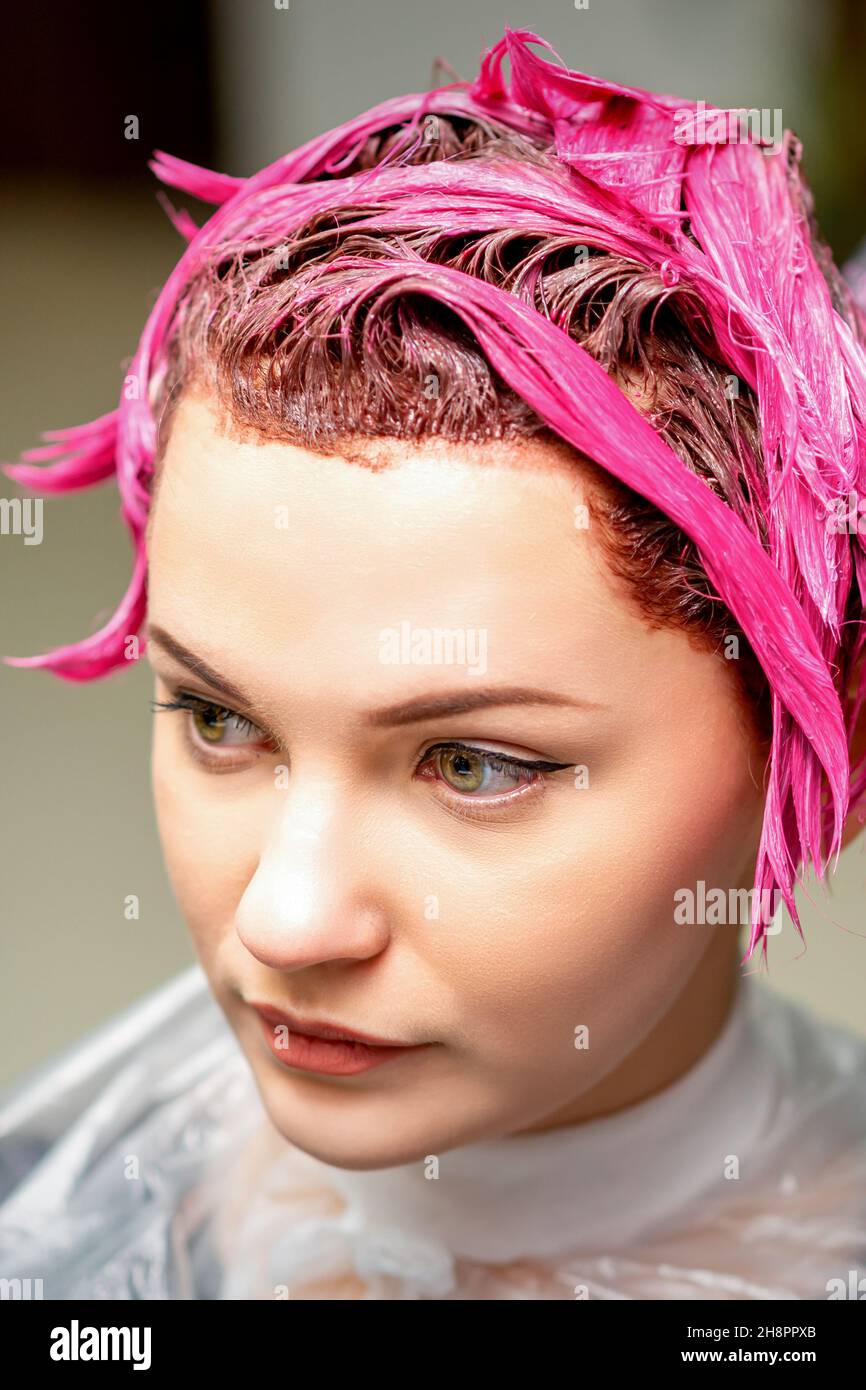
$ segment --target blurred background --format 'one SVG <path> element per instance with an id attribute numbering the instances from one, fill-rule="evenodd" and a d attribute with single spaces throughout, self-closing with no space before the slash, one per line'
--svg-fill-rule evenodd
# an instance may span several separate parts
<path id="1" fill-rule="evenodd" d="M 218 0 L 152 1 L 147 6 L 15 7 L 4 16 L 8 58 L 2 86 L 2 251 L 3 300 L 2 461 L 39 442 L 40 431 L 86 422 L 117 405 L 124 372 L 155 296 L 184 248 L 157 199 L 147 161 L 155 148 L 236 175 L 248 175 L 296 145 L 388 97 L 451 81 L 432 65 L 441 56 L 462 80 L 475 77 L 481 51 L 501 37 L 505 23 L 539 32 L 570 68 L 727 107 L 777 108 L 802 140 L 820 222 L 840 264 L 866 236 L 866 124 L 862 91 L 866 62 L 866 9 L 861 0 L 727 0 L 724 5 L 695 7 L 691 0 L 471 0 Z M 150 680 L 145 663 L 98 682 L 78 686 L 46 674 L 0 666 L 3 711 L 0 1018 L 0 1085 L 19 1075 L 195 960 L 164 871 L 149 797 Z M 19 535 L 0 535 L 0 654 L 26 656 L 84 637 L 108 620 L 129 580 L 131 554 L 113 483 L 44 502 L 44 542 L 27 546 Z M 800 894 L 807 951 L 788 922 L 769 944 L 770 983 L 826 1017 L 866 1033 L 866 839 L 865 835 L 844 853 L 828 894 L 820 886 Z M 171 191 L 172 202 L 202 221 L 211 211 Z M 139 920 L 126 920 L 123 902 L 132 893 L 140 899 Z M 0 496 L 24 495 L 2 476 Z"/>

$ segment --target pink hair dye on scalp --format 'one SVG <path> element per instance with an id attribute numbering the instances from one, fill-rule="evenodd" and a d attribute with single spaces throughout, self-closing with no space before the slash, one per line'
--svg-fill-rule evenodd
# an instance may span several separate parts
<path id="1" fill-rule="evenodd" d="M 232 250 L 272 248 L 314 215 L 376 202 L 376 228 L 433 225 L 455 235 L 509 227 L 624 255 L 698 300 L 731 372 L 755 393 L 759 410 L 763 465 L 744 459 L 740 483 L 749 499 L 749 525 L 682 461 L 593 357 L 550 319 L 511 293 L 456 269 L 411 256 L 379 258 L 342 254 L 319 267 L 315 295 L 327 296 L 346 333 L 361 302 L 382 304 L 407 293 L 439 301 L 460 317 L 501 379 L 562 439 L 659 508 L 693 540 L 714 590 L 744 631 L 772 689 L 772 736 L 747 959 L 760 941 L 766 955 L 767 904 L 780 894 L 800 931 L 793 886 L 811 863 L 820 878 L 840 848 L 844 816 L 866 797 L 865 760 L 852 764 L 848 749 L 865 692 L 863 670 L 855 691 L 851 680 L 865 643 L 866 559 L 861 531 L 827 524 L 866 492 L 866 337 L 859 309 L 835 304 L 809 238 L 809 194 L 799 174 L 800 145 L 788 130 L 778 146 L 758 140 L 711 143 L 705 104 L 622 86 L 568 70 L 531 52 L 529 43 L 548 45 L 530 30 L 510 30 L 484 55 L 477 80 L 388 100 L 283 157 L 248 179 L 229 177 L 159 153 L 150 165 L 162 181 L 219 207 L 200 230 L 186 212 L 169 212 L 188 245 L 148 318 L 117 408 L 86 425 L 45 433 L 48 445 L 28 451 L 6 474 L 35 493 L 68 493 L 115 476 L 136 555 L 131 581 L 112 619 L 94 635 L 40 656 L 4 659 L 11 665 L 46 668 L 66 680 L 89 681 L 124 666 L 126 640 L 143 627 L 146 611 L 146 532 L 158 429 L 150 401 L 163 374 L 177 300 L 195 273 Z M 340 177 L 371 135 L 399 125 L 415 149 L 435 115 L 488 119 L 548 142 L 558 161 L 556 172 L 529 165 L 515 173 L 467 161 L 402 166 L 398 155 L 360 173 Z"/>

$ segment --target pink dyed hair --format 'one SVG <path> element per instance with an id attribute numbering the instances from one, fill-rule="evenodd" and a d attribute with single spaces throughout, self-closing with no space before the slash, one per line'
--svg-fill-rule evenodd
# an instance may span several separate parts
<path id="1" fill-rule="evenodd" d="M 799 171 L 800 145 L 787 130 L 780 151 L 764 153 L 758 142 L 713 144 L 701 139 L 696 103 L 602 81 L 540 58 L 527 45 L 550 46 L 529 30 L 510 30 L 484 55 L 477 79 L 386 101 L 243 180 L 208 171 L 158 152 L 151 166 L 162 181 L 219 206 L 200 230 L 185 212 L 170 214 L 189 244 L 154 306 L 141 337 L 118 408 L 86 425 L 46 433 L 47 445 L 27 452 L 6 474 L 38 493 L 66 493 L 115 476 L 136 556 L 131 583 L 111 620 L 91 637 L 33 658 L 5 658 L 7 664 L 47 669 L 68 680 L 94 680 L 125 664 L 125 640 L 143 627 L 146 610 L 146 527 L 159 440 L 154 406 L 167 377 L 178 304 L 190 282 L 234 250 L 267 251 L 320 214 L 352 213 L 359 203 L 375 204 L 377 230 L 433 225 L 454 236 L 507 227 L 622 256 L 695 296 L 725 363 L 758 400 L 761 459 L 745 453 L 739 462 L 748 505 L 735 510 L 690 469 L 591 354 L 547 315 L 497 284 L 411 253 L 381 257 L 341 254 L 319 265 L 292 303 L 296 313 L 326 296 L 330 314 L 346 326 L 361 299 L 429 298 L 460 318 L 497 374 L 545 425 L 582 454 L 658 508 L 693 541 L 707 577 L 747 638 L 771 689 L 772 729 L 764 820 L 758 852 L 749 952 L 766 939 L 766 906 L 778 888 L 799 931 L 793 891 L 797 873 L 811 862 L 820 878 L 839 851 L 845 814 L 866 797 L 866 759 L 853 766 L 848 750 L 866 689 L 860 659 L 866 640 L 866 555 L 861 534 L 827 525 L 839 505 L 866 494 L 866 355 L 861 311 L 842 301 L 810 235 L 811 201 Z M 407 168 L 399 150 L 416 152 L 428 116 L 490 122 L 547 145 L 557 167 L 524 165 L 518 182 L 503 168 L 449 160 Z M 371 138 L 399 127 L 394 153 L 372 168 L 344 175 Z"/>

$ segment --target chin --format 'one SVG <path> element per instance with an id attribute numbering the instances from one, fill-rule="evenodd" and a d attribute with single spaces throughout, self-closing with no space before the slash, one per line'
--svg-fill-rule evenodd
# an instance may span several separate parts
<path id="1" fill-rule="evenodd" d="M 323 1124 L 301 1115 L 298 1108 L 284 1102 L 266 1106 L 272 1124 L 287 1142 L 321 1162 L 341 1169 L 361 1171 L 376 1170 L 423 1161 L 432 1153 L 441 1154 L 447 1146 L 435 1142 L 435 1137 L 430 1131 L 426 1136 L 396 1131 L 392 1123 L 384 1133 L 374 1125 L 353 1124 L 350 1129 L 340 1117 L 339 1098 L 334 1097 L 334 1113 L 330 1124 Z"/>
<path id="2" fill-rule="evenodd" d="M 257 1065 L 253 1067 L 256 1084 L 269 1120 L 277 1132 L 289 1143 L 323 1163 L 348 1170 L 373 1170 L 418 1162 L 476 1140 L 495 1137 L 498 1131 L 475 1124 L 455 1125 L 453 1104 L 438 1114 L 431 1105 L 429 1091 L 412 1095 L 398 1088 L 385 1091 L 353 1087 L 355 1078 L 347 1084 L 296 1073 L 272 1074 Z"/>

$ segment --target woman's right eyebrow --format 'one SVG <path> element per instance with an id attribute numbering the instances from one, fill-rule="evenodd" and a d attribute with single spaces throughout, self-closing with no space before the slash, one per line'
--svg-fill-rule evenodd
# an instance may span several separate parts
<path id="1" fill-rule="evenodd" d="M 255 703 L 235 684 L 218 673 L 204 661 L 160 626 L 147 624 L 147 641 L 158 645 L 170 656 L 207 684 L 235 703 L 251 708 Z"/>

